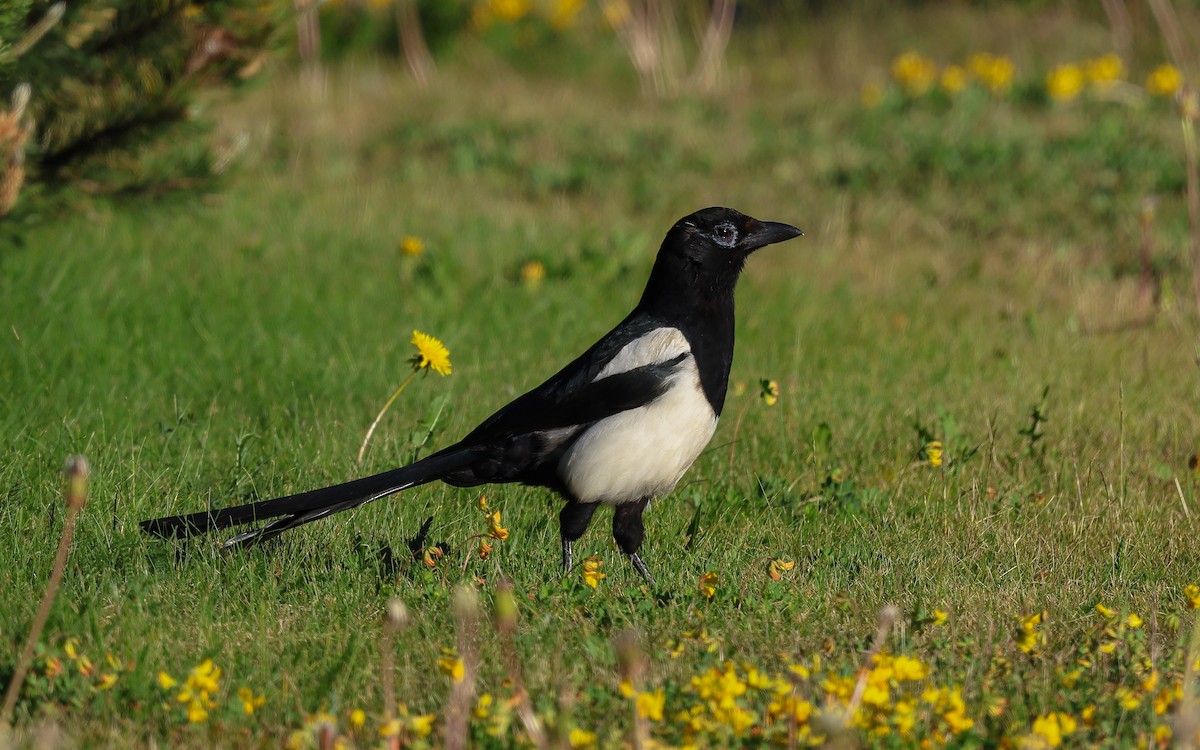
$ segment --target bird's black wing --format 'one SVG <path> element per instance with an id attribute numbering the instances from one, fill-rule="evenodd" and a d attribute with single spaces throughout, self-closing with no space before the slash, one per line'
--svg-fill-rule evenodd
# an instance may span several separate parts
<path id="1" fill-rule="evenodd" d="M 664 325 L 658 320 L 635 312 L 585 352 L 545 382 L 514 400 L 485 420 L 460 442 L 464 445 L 517 435 L 587 424 L 617 413 L 647 404 L 662 394 L 667 377 L 682 357 L 648 364 L 596 380 L 597 375 L 626 345 Z"/>

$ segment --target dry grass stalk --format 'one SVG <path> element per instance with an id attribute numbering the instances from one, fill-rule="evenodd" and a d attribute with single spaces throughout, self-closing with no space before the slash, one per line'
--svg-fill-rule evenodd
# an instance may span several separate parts
<path id="1" fill-rule="evenodd" d="M 302 76 L 311 83 L 318 84 L 322 78 L 322 71 L 320 59 L 320 36 L 319 17 L 317 11 L 317 0 L 293 0 L 297 16 L 297 35 L 298 53 L 301 60 Z"/>
<path id="2" fill-rule="evenodd" d="M 1117 54 L 1124 60 L 1129 60 L 1132 56 L 1132 20 L 1125 0 L 1102 0 L 1102 4 L 1109 23 L 1113 46 Z"/>
<path id="3" fill-rule="evenodd" d="M 1181 69 L 1187 69 L 1192 58 L 1188 51 L 1179 17 L 1171 4 L 1170 0 L 1148 0 L 1149 6 L 1175 66 Z"/>
<path id="4" fill-rule="evenodd" d="M 411 74 L 421 88 L 425 88 L 436 72 L 436 67 L 427 46 L 421 24 L 416 0 L 398 0 L 396 10 L 397 30 L 406 63 Z"/>
<path id="5" fill-rule="evenodd" d="M 470 586 L 463 584 L 456 588 L 453 601 L 453 612 L 455 616 L 458 654 L 463 664 L 463 678 L 452 685 L 446 708 L 444 747 L 448 750 L 461 750 L 469 745 L 469 724 L 475 689 L 475 681 L 478 663 L 477 635 L 479 610 L 478 594 Z"/>
<path id="6" fill-rule="evenodd" d="M 633 725 L 630 744 L 636 750 L 645 747 L 648 737 L 648 728 L 637 707 L 637 693 L 643 676 L 647 668 L 647 659 L 640 645 L 637 633 L 631 630 L 626 630 L 619 633 L 614 639 L 614 644 L 618 657 L 618 665 L 623 687 L 629 694 Z"/>
<path id="7" fill-rule="evenodd" d="M 899 617 L 899 610 L 893 605 L 885 605 L 879 612 L 877 620 L 877 628 L 872 646 L 865 657 L 863 666 L 858 671 L 856 686 L 846 710 L 843 725 L 849 727 L 861 703 L 874 658 L 880 653 L 892 628 Z"/>
<path id="8" fill-rule="evenodd" d="M 712 91 L 718 87 L 723 77 L 725 54 L 732 31 L 737 0 L 714 0 L 704 32 L 701 38 L 701 47 L 693 78 L 704 91 Z"/>
<path id="9" fill-rule="evenodd" d="M 66 8 L 66 2 L 59 2 L 52 5 L 40 21 L 13 46 L 0 53 L 0 62 L 6 62 L 19 58 L 31 48 L 62 19 Z"/>
<path id="10" fill-rule="evenodd" d="M 511 582 L 504 581 L 497 586 L 495 613 L 495 626 L 500 636 L 502 655 L 514 690 L 515 710 L 531 742 L 541 750 L 546 750 L 549 746 L 546 733 L 534 710 L 524 683 L 514 638 L 518 614 L 517 604 Z"/>
<path id="11" fill-rule="evenodd" d="M 8 725 L 15 707 L 22 683 L 32 660 L 34 649 L 40 638 L 61 581 L 74 534 L 77 516 L 86 504 L 89 468 L 87 460 L 81 456 L 69 458 L 66 466 L 67 484 L 65 491 L 66 513 L 63 530 L 48 582 L 25 644 L 8 687 L 0 714 L 0 725 Z"/>
<path id="12" fill-rule="evenodd" d="M 397 704 L 395 686 L 394 651 L 396 634 L 407 627 L 410 621 L 408 611 L 403 601 L 398 598 L 393 598 L 388 603 L 384 618 L 384 624 L 381 635 L 381 658 L 380 662 L 384 699 L 384 715 L 385 725 L 390 725 L 395 716 Z M 399 736 L 391 736 L 389 740 L 393 746 L 399 747 Z"/>
<path id="13" fill-rule="evenodd" d="M 1153 254 L 1154 250 L 1153 235 L 1153 228 L 1156 215 L 1157 201 L 1153 196 L 1145 198 L 1142 202 L 1140 215 L 1141 237 L 1140 253 L 1141 269 L 1139 281 L 1139 297 L 1142 305 L 1151 309 L 1151 314 L 1157 311 L 1160 295 L 1153 268 Z"/>

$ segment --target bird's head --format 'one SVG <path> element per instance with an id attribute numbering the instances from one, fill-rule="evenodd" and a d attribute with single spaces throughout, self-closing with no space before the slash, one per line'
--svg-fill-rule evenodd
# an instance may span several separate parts
<path id="1" fill-rule="evenodd" d="M 669 290 L 690 289 L 702 295 L 723 289 L 732 290 L 748 256 L 757 249 L 803 235 L 800 230 L 788 224 L 761 221 L 729 208 L 712 207 L 703 209 L 681 219 L 671 228 L 663 242 L 647 292 L 655 296 L 665 296 Z"/>

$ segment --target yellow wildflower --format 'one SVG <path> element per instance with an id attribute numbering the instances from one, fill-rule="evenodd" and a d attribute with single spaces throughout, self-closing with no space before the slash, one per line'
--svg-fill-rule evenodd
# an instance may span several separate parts
<path id="1" fill-rule="evenodd" d="M 571 729 L 568 738 L 568 743 L 573 750 L 586 750 L 597 746 L 597 734 L 575 727 Z"/>
<path id="2" fill-rule="evenodd" d="M 931 624 L 935 626 L 940 626 L 945 625 L 948 620 L 948 612 L 936 609 L 933 609 L 931 617 Z"/>
<path id="3" fill-rule="evenodd" d="M 1046 644 L 1046 636 L 1039 630 L 1046 616 L 1045 611 L 1019 618 L 1019 629 L 1017 637 L 1018 648 L 1025 653 L 1033 653 Z"/>
<path id="4" fill-rule="evenodd" d="M 718 576 L 716 572 L 711 571 L 702 575 L 699 582 L 699 590 L 707 599 L 711 599 L 715 594 L 716 588 L 718 584 Z"/>
<path id="5" fill-rule="evenodd" d="M 968 81 L 966 72 L 961 66 L 951 65 L 944 69 L 940 77 L 940 84 L 942 89 L 949 94 L 953 95 L 962 91 L 966 86 Z"/>
<path id="6" fill-rule="evenodd" d="M 440 547 L 431 547 L 423 549 L 423 564 L 427 567 L 432 568 L 436 568 L 439 560 L 443 557 L 444 553 Z"/>
<path id="7" fill-rule="evenodd" d="M 453 649 L 442 648 L 442 657 L 438 659 L 437 664 L 441 672 L 449 677 L 453 684 L 459 684 L 465 679 L 465 666 L 463 661 Z"/>
<path id="8" fill-rule="evenodd" d="M 574 22 L 584 4 L 584 0 L 557 0 L 555 4 L 549 20 L 550 25 L 555 29 L 560 31 L 569 28 Z"/>
<path id="9" fill-rule="evenodd" d="M 1064 688 L 1071 689 L 1077 684 L 1082 675 L 1082 669 L 1077 668 L 1070 671 L 1064 671 L 1060 673 L 1060 682 Z"/>
<path id="10" fill-rule="evenodd" d="M 424 333 L 414 330 L 411 342 L 417 349 L 418 353 L 412 358 L 412 363 L 415 370 L 430 369 L 444 376 L 451 374 L 452 369 L 449 352 L 441 341 Z"/>
<path id="11" fill-rule="evenodd" d="M 488 514 L 489 530 L 489 535 L 495 539 L 503 541 L 509 537 L 509 531 L 501 525 L 501 510 L 496 510 Z"/>
<path id="12" fill-rule="evenodd" d="M 1120 57 L 1114 53 L 1110 53 L 1101 57 L 1089 60 L 1084 63 L 1084 73 L 1095 89 L 1102 90 L 1109 88 L 1116 82 L 1124 78 L 1125 74 L 1125 67 Z"/>
<path id="13" fill-rule="evenodd" d="M 1059 747 L 1062 743 L 1063 737 L 1074 733 L 1077 728 L 1077 721 L 1068 714 L 1053 712 L 1037 717 L 1034 721 L 1032 726 L 1033 734 L 1048 747 Z"/>
<path id="14" fill-rule="evenodd" d="M 421 256 L 424 252 L 425 248 L 424 242 L 419 238 L 411 235 L 403 237 L 400 243 L 400 251 L 404 256 L 413 258 Z"/>
<path id="15" fill-rule="evenodd" d="M 520 276 L 523 283 L 530 287 L 536 287 L 542 282 L 546 274 L 546 270 L 543 264 L 537 260 L 531 260 L 522 265 L 520 272 Z"/>
<path id="16" fill-rule="evenodd" d="M 783 559 L 772 559 L 770 562 L 768 572 L 770 578 L 775 581 L 782 581 L 783 573 L 790 572 L 796 564 L 792 561 L 787 561 Z"/>
<path id="17" fill-rule="evenodd" d="M 1114 652 L 1118 642 L 1114 640 L 1109 640 L 1099 646 L 1098 651 L 1104 654 L 1110 654 Z"/>
<path id="18" fill-rule="evenodd" d="M 117 675 L 110 673 L 103 673 L 100 677 L 99 681 L 95 687 L 98 690 L 107 690 L 112 688 L 116 683 L 118 679 Z"/>
<path id="19" fill-rule="evenodd" d="M 602 5 L 602 11 L 606 24 L 613 29 L 618 29 L 624 27 L 629 21 L 632 15 L 631 10 L 626 0 L 603 0 Z"/>
<path id="20" fill-rule="evenodd" d="M 208 716 L 208 712 L 202 703 L 198 701 L 191 701 L 188 706 L 187 713 L 187 718 L 190 723 L 201 723 L 207 720 Z"/>
<path id="21" fill-rule="evenodd" d="M 380 736 L 385 738 L 392 737 L 399 735 L 403 725 L 399 719 L 394 719 L 380 726 L 379 732 Z"/>
<path id="22" fill-rule="evenodd" d="M 1184 589 L 1184 594 L 1187 600 L 1190 609 L 1200 609 L 1200 587 L 1195 584 L 1189 584 Z"/>
<path id="23" fill-rule="evenodd" d="M 421 738 L 429 736 L 432 732 L 433 726 L 436 719 L 436 714 L 415 715 L 410 719 L 409 728 L 413 735 Z M 461 677 L 456 680 L 456 682 L 461 682 Z"/>
<path id="24" fill-rule="evenodd" d="M 1162 724 L 1155 727 L 1154 732 L 1154 738 L 1159 747 L 1165 747 L 1170 741 L 1173 735 L 1173 731 L 1170 725 Z"/>
<path id="25" fill-rule="evenodd" d="M 1009 89 L 1014 78 L 1015 66 L 1011 59 L 1004 56 L 992 55 L 988 53 L 975 53 L 968 59 L 968 66 L 973 74 L 992 94 L 1002 94 Z"/>
<path id="26" fill-rule="evenodd" d="M 1137 613 L 1130 613 L 1126 619 L 1126 623 L 1130 629 L 1138 629 L 1142 627 L 1144 623 L 1143 619 Z"/>
<path id="27" fill-rule="evenodd" d="M 642 692 L 638 694 L 635 703 L 636 708 L 638 715 L 645 719 L 653 721 L 662 721 L 665 704 L 665 693 L 661 688 L 653 692 Z"/>
<path id="28" fill-rule="evenodd" d="M 1115 610 L 1108 607 L 1101 603 L 1097 603 L 1095 607 L 1096 612 L 1106 619 L 1112 619 L 1116 614 Z"/>
<path id="29" fill-rule="evenodd" d="M 513 22 L 519 20 L 529 13 L 530 9 L 530 0 L 488 0 L 488 7 L 492 15 L 499 20 L 505 22 Z"/>
<path id="30" fill-rule="evenodd" d="M 1064 64 L 1056 67 L 1047 75 L 1045 84 L 1047 92 L 1054 100 L 1061 102 L 1068 102 L 1075 99 L 1082 92 L 1085 82 L 1084 72 L 1075 64 Z"/>
<path id="31" fill-rule="evenodd" d="M 486 560 L 494 550 L 494 546 L 490 543 L 489 543 L 487 538 L 481 538 L 478 551 L 478 555 L 481 560 Z"/>
<path id="32" fill-rule="evenodd" d="M 892 63 L 892 75 L 895 81 L 911 96 L 918 96 L 924 94 L 934 82 L 937 74 L 936 66 L 933 61 L 916 52 L 910 51 L 899 55 Z"/>
<path id="33" fill-rule="evenodd" d="M 1080 717 L 1084 724 L 1088 726 L 1092 726 L 1095 720 L 1096 706 L 1093 704 L 1089 704 L 1080 712 Z"/>
<path id="34" fill-rule="evenodd" d="M 1146 80 L 1146 89 L 1153 95 L 1166 97 L 1174 96 L 1183 83 L 1183 78 L 1179 70 L 1170 64 L 1162 64 L 1155 68 L 1148 76 Z"/>
<path id="35" fill-rule="evenodd" d="M 177 681 L 164 671 L 160 671 L 157 676 L 157 682 L 161 689 L 166 690 L 170 690 L 178 684 Z"/>
<path id="36" fill-rule="evenodd" d="M 943 463 L 943 444 L 939 441 L 930 441 L 924 448 L 924 452 L 929 465 L 935 467 L 940 467 Z"/>
<path id="37" fill-rule="evenodd" d="M 77 650 L 78 639 L 73 637 L 67 639 L 64 645 L 64 650 L 67 656 L 72 660 L 77 660 L 80 658 Z"/>
<path id="38" fill-rule="evenodd" d="M 366 719 L 366 714 L 364 710 L 360 709 L 352 709 L 349 714 L 349 722 L 352 728 L 356 729 L 360 729 L 364 726 Z"/>
<path id="39" fill-rule="evenodd" d="M 598 557 L 593 556 L 585 559 L 582 566 L 582 574 L 584 582 L 591 588 L 596 589 L 600 580 L 606 578 L 606 574 L 600 570 L 604 562 Z"/>
<path id="40" fill-rule="evenodd" d="M 1133 710 L 1137 708 L 1141 705 L 1141 699 L 1136 692 L 1126 687 L 1122 686 L 1116 689 L 1114 695 L 1121 707 L 1126 710 Z"/>
<path id="41" fill-rule="evenodd" d="M 260 694 L 256 696 L 251 688 L 243 687 L 238 690 L 237 695 L 244 712 L 248 715 L 252 715 L 256 709 L 262 706 L 265 702 L 265 695 Z"/>
<path id="42" fill-rule="evenodd" d="M 760 397 L 767 406 L 774 406 L 778 400 L 780 391 L 777 381 L 764 379 L 760 381 Z"/>
<path id="43" fill-rule="evenodd" d="M 892 661 L 890 666 L 894 677 L 897 681 L 918 681 L 923 679 L 929 674 L 929 668 L 918 659 L 906 656 L 897 656 Z"/>

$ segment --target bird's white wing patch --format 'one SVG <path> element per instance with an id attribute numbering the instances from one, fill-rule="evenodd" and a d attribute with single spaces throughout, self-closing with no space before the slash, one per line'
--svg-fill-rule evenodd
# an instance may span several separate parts
<path id="1" fill-rule="evenodd" d="M 598 374 L 595 380 L 630 371 L 637 368 L 669 361 L 683 354 L 690 352 L 690 347 L 684 335 L 677 329 L 669 327 L 661 327 L 651 331 L 625 345 L 605 366 Z"/>

